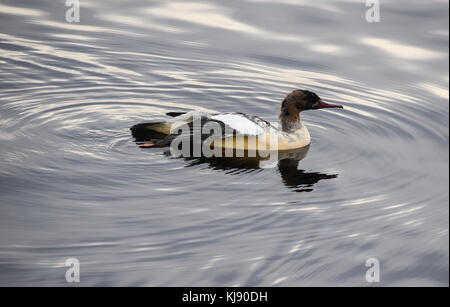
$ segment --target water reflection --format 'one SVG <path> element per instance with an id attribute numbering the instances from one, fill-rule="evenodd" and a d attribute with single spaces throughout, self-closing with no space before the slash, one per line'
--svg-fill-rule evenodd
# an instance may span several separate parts
<path id="1" fill-rule="evenodd" d="M 308 192 L 313 191 L 313 186 L 321 180 L 337 178 L 338 174 L 328 174 L 317 172 L 309 172 L 302 169 L 298 169 L 299 162 L 306 157 L 310 146 L 294 150 L 279 152 L 275 159 L 249 158 L 184 158 L 188 163 L 186 167 L 190 167 L 205 164 L 211 169 L 225 171 L 227 174 L 238 175 L 245 173 L 251 173 L 260 172 L 267 168 L 277 167 L 279 173 L 285 186 L 295 192 Z M 167 151 L 166 154 L 171 155 Z"/>
<path id="2" fill-rule="evenodd" d="M 243 155 L 246 157 L 182 157 L 187 162 L 186 167 L 192 167 L 200 165 L 207 165 L 208 168 L 219 171 L 223 171 L 228 174 L 237 175 L 260 172 L 265 169 L 277 167 L 280 175 L 285 186 L 295 192 L 308 192 L 313 191 L 313 186 L 321 180 L 337 178 L 338 174 L 328 174 L 317 172 L 308 172 L 298 168 L 299 162 L 306 157 L 310 147 L 308 146 L 294 150 L 282 151 L 269 154 L 265 153 L 257 154 L 257 157 L 248 157 L 248 155 Z M 150 139 L 161 138 L 163 135 L 153 131 L 144 131 L 135 128 L 131 133 L 137 144 Z M 167 150 L 163 153 L 167 156 L 171 156 L 170 150 Z"/>
<path id="3" fill-rule="evenodd" d="M 321 180 L 337 178 L 338 174 L 328 174 L 317 172 L 308 172 L 298 168 L 299 160 L 289 158 L 278 161 L 278 169 L 283 181 L 284 185 L 289 188 L 296 192 L 308 192 L 312 191 L 315 184 Z"/>

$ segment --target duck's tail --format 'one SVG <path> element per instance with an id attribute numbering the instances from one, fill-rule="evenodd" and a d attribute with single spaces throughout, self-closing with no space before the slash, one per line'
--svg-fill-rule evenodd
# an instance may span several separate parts
<path id="1" fill-rule="evenodd" d="M 138 142 L 146 141 L 156 139 L 161 139 L 165 137 L 170 134 L 170 130 L 171 124 L 167 122 L 160 121 L 156 122 L 149 122 L 137 124 L 130 128 L 132 135 L 136 140 Z"/>
<path id="2" fill-rule="evenodd" d="M 153 121 L 151 122 L 140 123 L 135 125 L 130 128 L 132 135 L 138 143 L 145 142 L 142 147 L 164 146 L 162 140 L 165 139 L 171 133 L 172 121 Z M 180 116 L 186 114 L 186 112 L 170 112 L 165 114 L 172 117 Z"/>
<path id="3" fill-rule="evenodd" d="M 170 122 L 159 121 L 157 122 L 151 122 L 136 124 L 129 129 L 133 132 L 144 131 L 144 132 L 153 131 L 161 134 L 166 135 L 170 134 L 171 124 Z"/>
<path id="4" fill-rule="evenodd" d="M 161 121 L 152 121 L 154 122 L 149 122 L 137 124 L 131 127 L 130 130 L 134 132 L 145 131 L 145 132 L 152 131 L 167 135 L 170 134 L 171 124 L 171 122 Z M 186 114 L 186 112 L 169 112 L 165 114 L 172 117 L 177 117 Z"/>

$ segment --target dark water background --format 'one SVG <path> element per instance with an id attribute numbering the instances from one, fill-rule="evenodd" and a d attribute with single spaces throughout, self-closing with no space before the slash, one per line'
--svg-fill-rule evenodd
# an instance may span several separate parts
<path id="1" fill-rule="evenodd" d="M 146 286 L 244 286 L 367 285 L 365 260 L 375 256 L 381 263 L 381 285 L 448 285 L 449 251 L 449 140 L 448 1 L 381 1 L 381 23 L 366 23 L 364 1 L 218 1 L 81 1 L 81 20 L 77 25 L 65 22 L 65 1 L 10 1 L 0 0 L 0 285 L 66 286 L 64 260 L 74 256 L 81 262 L 81 285 Z M 279 167 L 257 170 L 236 169 L 166 157 L 160 149 L 142 150 L 135 145 L 128 128 L 141 121 L 162 118 L 165 111 L 190 110 L 243 111 L 275 122 L 282 97 L 295 87 L 313 90 L 329 102 L 344 104 L 345 110 L 307 111 L 302 117 L 313 138 L 309 152 L 287 180 Z"/>

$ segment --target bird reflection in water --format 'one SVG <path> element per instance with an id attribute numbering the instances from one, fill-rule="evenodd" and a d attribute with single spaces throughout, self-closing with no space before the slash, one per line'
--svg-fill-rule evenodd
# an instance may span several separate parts
<path id="1" fill-rule="evenodd" d="M 296 192 L 308 192 L 313 191 L 313 186 L 320 180 L 337 178 L 338 174 L 328 174 L 317 172 L 307 172 L 301 169 L 298 169 L 298 165 L 300 161 L 292 158 L 287 158 L 278 161 L 278 169 L 282 179 L 285 186 L 291 189 Z"/>
<path id="2" fill-rule="evenodd" d="M 253 157 L 197 157 L 181 157 L 187 162 L 186 167 L 191 167 L 201 165 L 207 165 L 210 169 L 222 171 L 231 175 L 239 175 L 251 173 L 261 172 L 268 168 L 277 167 L 280 175 L 285 186 L 295 192 L 308 192 L 313 191 L 313 186 L 321 180 L 337 178 L 338 174 L 329 174 L 318 172 L 308 172 L 298 168 L 299 163 L 306 155 L 309 149 L 309 145 L 295 150 L 280 151 L 275 155 L 269 155 L 269 158 Z M 136 144 L 155 137 L 154 134 L 151 138 L 147 135 L 140 135 L 133 133 Z M 164 152 L 165 156 L 170 156 L 170 150 Z"/>
<path id="3" fill-rule="evenodd" d="M 313 191 L 313 186 L 321 180 L 337 178 L 338 174 L 329 174 L 318 172 L 308 172 L 298 168 L 299 163 L 306 155 L 310 147 L 308 146 L 301 149 L 279 152 L 276 161 L 258 158 L 228 158 L 224 157 L 220 158 L 208 158 L 204 157 L 196 158 L 183 158 L 188 162 L 186 167 L 190 167 L 205 164 L 211 169 L 224 171 L 228 174 L 236 175 L 250 173 L 261 172 L 268 168 L 277 167 L 280 175 L 285 186 L 296 192 L 308 192 Z M 164 154 L 170 155 L 170 151 Z"/>

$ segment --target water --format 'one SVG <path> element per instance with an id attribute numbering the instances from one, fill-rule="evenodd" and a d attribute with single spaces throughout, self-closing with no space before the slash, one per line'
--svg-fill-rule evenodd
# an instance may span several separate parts
<path id="1" fill-rule="evenodd" d="M 65 286 L 66 258 L 75 257 L 81 262 L 81 285 L 142 286 L 286 286 L 341 285 L 367 286 L 365 261 L 373 256 L 381 262 L 381 286 L 407 285 L 448 286 L 449 250 L 449 214 L 448 3 L 444 1 L 381 1 L 381 23 L 366 23 L 364 1 L 265 1 L 247 0 L 191 2 L 181 1 L 81 1 L 80 24 L 70 24 L 65 21 L 66 1 L 0 1 L 0 285 Z M 296 88 L 311 89 L 329 102 L 344 104 L 345 110 L 306 111 L 302 117 L 313 139 L 306 157 L 296 165 L 284 164 L 274 168 L 249 168 L 199 160 L 173 159 L 161 149 L 139 149 L 134 142 L 128 127 L 143 121 L 164 118 L 164 112 L 189 110 L 245 112 L 276 122 L 282 96 Z"/>

